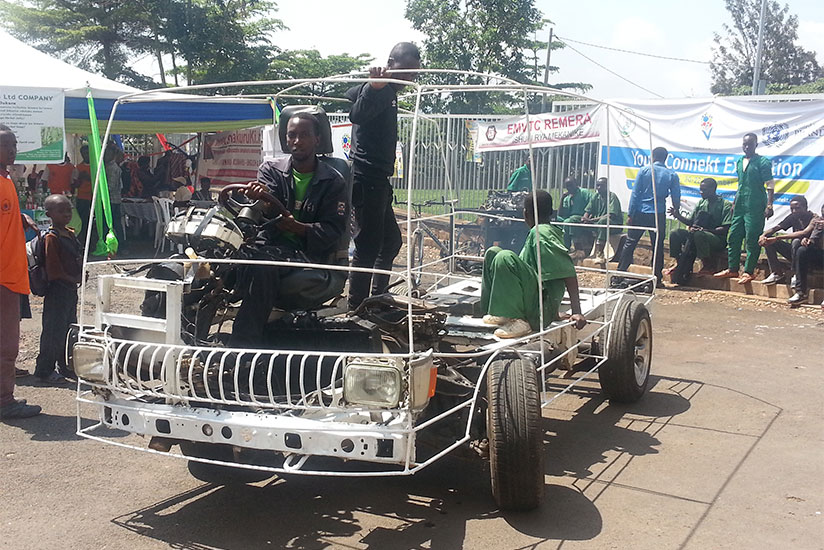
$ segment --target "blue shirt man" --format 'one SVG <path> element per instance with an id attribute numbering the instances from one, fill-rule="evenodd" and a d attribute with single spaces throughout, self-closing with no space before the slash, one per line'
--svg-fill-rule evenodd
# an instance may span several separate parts
<path id="1" fill-rule="evenodd" d="M 649 228 L 650 240 L 655 242 L 654 272 L 659 285 L 662 280 L 663 263 L 664 259 L 663 247 L 666 218 L 666 199 L 669 195 L 673 207 L 677 210 L 680 206 L 680 182 L 676 173 L 664 165 L 669 153 L 666 148 L 658 147 L 652 150 L 652 165 L 640 169 L 634 185 L 628 210 L 628 225 Z M 645 229 L 628 229 L 625 243 L 620 255 L 618 271 L 626 271 L 633 262 L 635 249 Z M 655 180 L 653 187 L 653 175 Z M 658 231 L 654 231 L 657 225 Z"/>
<path id="2" fill-rule="evenodd" d="M 680 182 L 677 174 L 665 166 L 666 157 L 662 160 L 654 160 L 652 166 L 642 167 L 638 172 L 632 192 L 628 212 L 630 217 L 637 213 L 650 214 L 662 214 L 666 212 L 666 198 L 671 195 L 673 208 L 679 209 L 680 203 Z M 653 195 L 653 172 L 654 170 L 655 188 L 657 196 L 657 211 L 655 199 Z"/>

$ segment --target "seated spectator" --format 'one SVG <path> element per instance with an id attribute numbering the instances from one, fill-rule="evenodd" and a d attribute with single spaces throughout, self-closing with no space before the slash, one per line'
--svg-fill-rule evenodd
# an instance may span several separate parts
<path id="1" fill-rule="evenodd" d="M 795 286 L 795 293 L 787 302 L 794 307 L 807 300 L 809 287 L 808 274 L 811 268 L 824 270 L 824 205 L 822 205 L 820 216 L 815 216 L 804 230 L 789 234 L 788 238 L 800 238 L 800 243 L 794 254 Z"/>
<path id="2" fill-rule="evenodd" d="M 592 191 L 580 188 L 577 180 L 573 177 L 569 177 L 564 180 L 563 185 L 565 192 L 561 198 L 561 206 L 558 211 L 557 222 L 581 223 L 586 208 L 592 196 Z M 564 245 L 569 249 L 574 246 L 575 251 L 582 251 L 588 254 L 591 250 L 593 242 L 592 231 L 586 228 L 571 226 L 563 226 Z"/>
<path id="3" fill-rule="evenodd" d="M 176 187 L 172 197 L 175 202 L 188 202 L 192 197 L 193 193 L 189 186 L 185 177 L 181 176 L 174 178 L 172 182 Z"/>
<path id="4" fill-rule="evenodd" d="M 770 285 L 785 282 L 786 274 L 782 265 L 777 258 L 779 253 L 794 265 L 795 250 L 800 246 L 800 238 L 787 239 L 787 234 L 779 233 L 791 229 L 793 233 L 804 230 L 815 215 L 809 210 L 806 198 L 802 195 L 795 195 L 790 202 L 790 213 L 780 223 L 764 232 L 759 238 L 759 245 L 764 247 L 770 271 L 770 275 L 763 280 L 763 284 Z"/>
<path id="5" fill-rule="evenodd" d="M 486 251 L 484 259 L 481 304 L 485 323 L 499 326 L 494 333 L 498 338 L 518 338 L 540 328 L 539 290 L 538 281 L 538 253 L 536 249 L 540 246 L 540 259 L 543 296 L 543 317 L 545 326 L 558 319 L 558 312 L 565 289 L 569 294 L 572 312 L 571 319 L 580 330 L 587 323 L 581 312 L 577 276 L 567 250 L 562 243 L 562 234 L 560 229 L 550 223 L 552 212 L 552 197 L 545 191 L 539 190 L 534 193 L 538 211 L 537 225 L 534 214 L 533 194 L 528 195 L 524 203 L 524 220 L 530 230 L 520 255 L 494 246 Z"/>
<path id="6" fill-rule="evenodd" d="M 677 229 L 670 233 L 670 255 L 677 260 L 676 266 L 667 270 L 673 282 L 680 285 L 687 284 L 692 274 L 694 262 L 697 256 L 702 262 L 702 273 L 713 273 L 715 269 L 711 264 L 713 258 L 726 249 L 726 235 L 732 220 L 732 204 L 717 194 L 717 181 L 712 178 L 705 178 L 700 184 L 701 199 L 697 204 L 689 218 L 685 217 L 674 207 L 670 207 L 668 211 L 676 219 L 686 225 L 688 229 Z"/>
<path id="7" fill-rule="evenodd" d="M 528 154 L 526 154 L 522 161 L 522 165 L 511 174 L 507 188 L 507 191 L 513 192 L 522 191 L 528 191 L 532 189 L 532 177 Z"/>
<path id="8" fill-rule="evenodd" d="M 602 176 L 596 183 L 596 192 L 589 201 L 582 219 L 583 223 L 591 223 L 605 226 L 609 220 L 610 226 L 619 226 L 623 224 L 623 215 L 619 198 L 614 192 L 608 192 L 608 179 Z M 598 229 L 595 249 L 597 258 L 603 259 L 607 240 L 616 254 L 620 249 L 621 236 L 623 229 L 619 227 L 610 227 L 608 237 L 606 228 Z"/>
<path id="9" fill-rule="evenodd" d="M 211 179 L 207 177 L 200 177 L 200 189 L 192 194 L 192 200 L 203 201 L 211 201 L 213 200 L 210 189 L 211 187 Z"/>

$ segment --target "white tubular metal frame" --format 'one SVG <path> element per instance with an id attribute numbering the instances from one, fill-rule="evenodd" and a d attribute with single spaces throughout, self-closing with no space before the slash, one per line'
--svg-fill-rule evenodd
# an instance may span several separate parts
<path id="1" fill-rule="evenodd" d="M 540 374 L 542 406 L 550 404 L 604 364 L 619 302 L 626 300 L 652 300 L 656 277 L 591 268 L 578 270 L 633 277 L 638 281 L 624 289 L 596 288 L 580 288 L 589 327 L 579 341 L 571 322 L 543 320 L 543 292 L 539 293 L 543 329 L 521 338 L 489 344 L 467 353 L 416 352 L 413 322 L 408 322 L 408 350 L 402 353 L 356 353 L 189 346 L 181 341 L 181 315 L 186 283 L 112 274 L 98 274 L 94 328 L 84 326 L 85 285 L 81 289 L 79 341 L 104 348 L 104 381 L 79 379 L 77 433 L 83 437 L 150 452 L 159 452 L 100 435 L 101 428 L 113 427 L 141 435 L 205 443 L 228 444 L 243 448 L 275 451 L 286 457 L 282 465 L 242 464 L 162 452 L 158 454 L 258 470 L 316 475 L 376 476 L 413 474 L 469 441 L 490 363 L 499 358 L 517 356 L 533 361 Z M 453 207 L 449 214 L 415 217 L 411 199 L 415 181 L 415 155 L 411 153 L 408 167 L 406 236 L 410 236 L 419 221 L 446 218 L 452 228 L 451 253 L 413 267 L 411 246 L 407 246 L 407 264 L 401 272 L 320 264 L 303 264 L 309 268 L 391 274 L 405 280 L 409 298 L 413 297 L 413 277 L 427 276 L 427 290 L 475 278 L 454 272 L 455 260 L 468 258 L 455 249 L 456 221 L 466 215 L 521 221 Z M 447 410 L 421 421 L 422 406 L 412 407 L 413 364 L 426 356 L 436 367 L 438 361 L 461 359 L 476 363 L 481 369 L 474 391 Z M 390 408 L 354 406 L 343 400 L 343 372 L 349 358 L 388 358 L 400 366 L 404 388 L 398 405 Z M 415 152 L 420 114 L 421 98 L 427 95 L 460 92 L 505 92 L 523 96 L 524 114 L 529 117 L 529 94 L 548 94 L 587 100 L 582 96 L 545 87 L 524 85 L 496 76 L 501 85 L 424 85 L 388 78 L 384 82 L 409 86 L 415 107 L 409 147 Z M 122 96 L 113 106 L 103 140 L 105 148 L 118 106 L 126 102 L 169 101 L 169 92 L 187 92 L 226 87 L 281 86 L 279 92 L 265 97 L 288 98 L 293 90 L 317 82 L 367 83 L 367 78 L 341 75 L 324 79 L 228 83 L 164 89 L 162 94 L 142 92 Z M 111 292 L 118 287 L 166 293 L 165 318 L 153 318 L 112 311 Z M 126 265 L 166 262 L 295 266 L 292 262 L 203 258 L 178 260 L 152 258 L 85 262 L 83 272 L 84 281 L 92 269 L 120 270 Z M 425 456 L 420 456 L 414 442 L 423 430 L 459 418 L 464 423 L 457 436 Z M 559 363 L 577 357 L 592 358 L 590 369 L 577 375 L 560 393 L 548 384 Z M 310 459 L 318 455 L 371 463 L 374 468 L 358 471 L 315 466 Z M 157 334 L 149 343 L 116 337 L 112 327 L 125 327 Z M 88 427 L 81 426 L 81 405 L 96 408 L 100 421 Z M 608 125 L 610 108 L 647 123 L 635 114 L 606 103 L 592 101 L 605 107 Z M 453 206 L 458 199 L 447 169 L 446 190 Z M 563 350 L 548 357 L 546 346 L 566 339 Z M 634 294 L 649 284 L 653 291 L 643 298 Z M 300 447 L 289 444 L 288 435 L 299 435 Z M 344 450 L 344 439 L 356 443 L 352 451 Z M 410 299 L 406 314 L 412 319 L 413 307 Z M 466 76 L 491 77 L 483 74 L 457 72 Z M 585 347 L 597 337 L 601 346 Z M 455 73 L 420 69 L 420 73 Z M 609 161 L 609 134 L 607 130 L 606 157 Z M 91 232 L 87 233 L 86 252 L 88 256 Z M 228 101 L 223 96 L 202 101 Z M 535 164 L 531 143 L 528 158 Z M 543 283 L 538 260 L 538 282 Z M 97 201 L 97 180 L 92 200 Z M 524 346 L 539 343 L 537 350 Z M 539 187 L 533 177 L 533 192 Z M 611 228 L 608 217 L 604 232 Z M 192 95 L 179 98 L 191 102 Z"/>

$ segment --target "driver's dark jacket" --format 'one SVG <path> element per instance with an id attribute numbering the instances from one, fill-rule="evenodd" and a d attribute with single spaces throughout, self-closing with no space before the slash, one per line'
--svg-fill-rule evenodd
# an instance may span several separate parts
<path id="1" fill-rule="evenodd" d="M 318 263 L 333 263 L 333 255 L 346 228 L 348 208 L 346 186 L 340 173 L 319 158 L 300 211 L 299 221 L 310 225 L 303 239 L 303 251 L 311 262 Z M 295 205 L 294 186 L 291 156 L 264 162 L 259 168 L 257 181 L 266 185 L 271 193 L 292 213 Z M 279 244 L 278 229 L 268 233 L 269 240 L 274 244 Z"/>

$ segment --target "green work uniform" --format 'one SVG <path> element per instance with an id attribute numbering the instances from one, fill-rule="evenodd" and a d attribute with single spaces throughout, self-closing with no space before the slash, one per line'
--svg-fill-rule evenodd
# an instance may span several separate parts
<path id="1" fill-rule="evenodd" d="M 737 163 L 738 187 L 734 203 L 732 220 L 728 238 L 728 258 L 730 271 L 738 271 L 740 264 L 740 255 L 743 241 L 745 241 L 747 254 L 743 271 L 753 275 L 761 249 L 758 240 L 763 231 L 765 223 L 764 215 L 767 204 L 767 192 L 764 184 L 773 178 L 771 160 L 758 154 L 750 158 L 745 170 L 743 161 L 744 157 L 738 159 Z"/>
<path id="2" fill-rule="evenodd" d="M 529 165 L 525 164 L 514 171 L 510 177 L 507 191 L 528 191 L 532 189 L 532 180 L 531 171 Z"/>
<path id="3" fill-rule="evenodd" d="M 713 233 L 716 228 L 723 226 L 729 226 L 732 222 L 732 204 L 717 194 L 712 202 L 702 199 L 698 202 L 689 219 L 689 226 L 695 225 L 700 219 L 702 226 L 707 230 L 691 232 L 684 229 L 678 229 L 670 233 L 670 255 L 675 258 L 679 257 L 691 234 L 695 247 L 696 257 L 703 260 L 709 258 L 724 249 L 726 242 L 726 236 Z M 706 215 L 700 215 L 703 211 Z"/>
<path id="4" fill-rule="evenodd" d="M 294 207 L 291 213 L 296 221 L 301 221 L 302 206 L 308 190 L 311 181 L 315 172 L 301 173 L 293 168 L 294 190 L 294 194 L 295 198 Z M 291 232 L 283 232 L 283 236 L 301 250 L 303 246 L 299 237 Z"/>
<path id="5" fill-rule="evenodd" d="M 487 250 L 484 260 L 481 304 L 483 313 L 507 318 L 527 320 L 535 331 L 540 325 L 539 295 L 537 275 L 538 271 L 538 253 L 536 249 L 536 228 L 531 228 L 520 255 L 496 246 Z M 576 276 L 575 268 L 562 241 L 562 231 L 550 224 L 538 224 L 543 295 L 544 320 L 545 326 L 557 319 L 559 307 L 565 291 L 564 279 Z"/>
<path id="6" fill-rule="evenodd" d="M 596 222 L 599 225 L 607 225 L 607 213 L 609 213 L 608 219 L 611 226 L 623 224 L 623 215 L 619 198 L 615 193 L 609 191 L 608 200 L 603 197 L 595 191 L 586 207 L 585 212 L 594 218 L 605 217 Z M 597 241 L 606 242 L 606 228 L 602 228 L 597 231 Z M 619 227 L 610 227 L 609 234 L 613 235 L 622 233 L 623 229 Z"/>
<path id="7" fill-rule="evenodd" d="M 560 207 L 558 211 L 557 220 L 560 222 L 577 223 L 581 223 L 583 215 L 592 195 L 592 191 L 579 188 L 577 192 L 573 195 L 568 195 L 564 196 Z M 571 226 L 564 226 L 563 232 L 564 243 L 568 250 L 572 245 L 573 240 L 584 236 L 592 231 L 586 228 Z"/>

